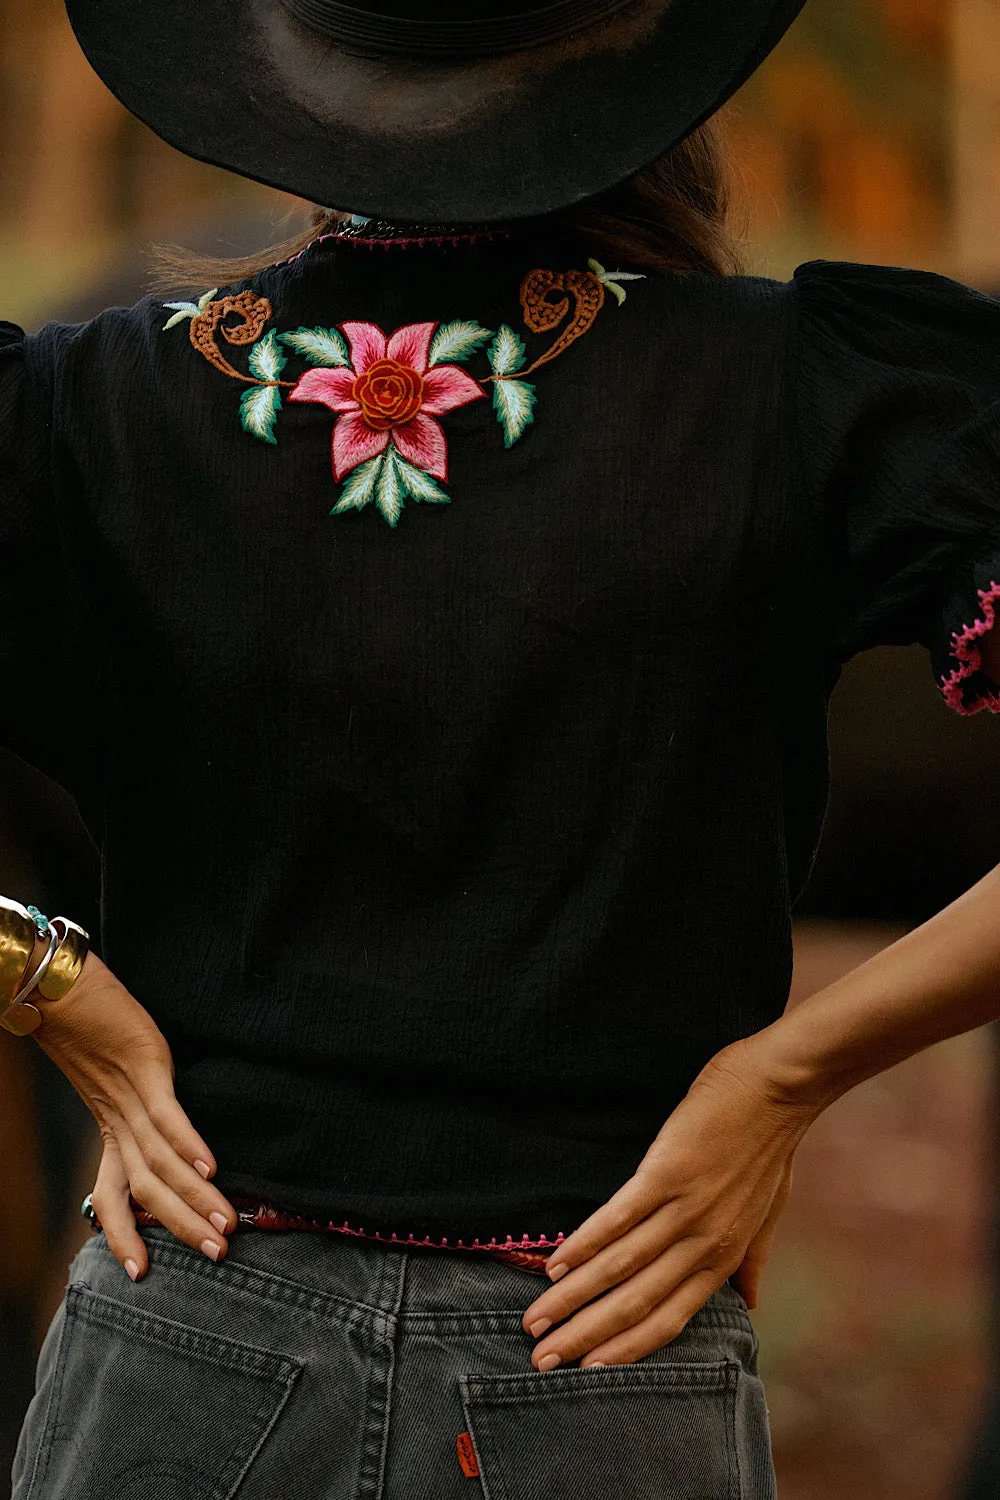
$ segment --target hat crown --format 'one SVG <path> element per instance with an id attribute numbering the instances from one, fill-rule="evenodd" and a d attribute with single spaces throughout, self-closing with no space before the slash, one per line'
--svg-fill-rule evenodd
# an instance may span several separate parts
<path id="1" fill-rule="evenodd" d="M 452 0 L 434 0 L 418 6 L 410 0 L 314 0 L 280 0 L 286 10 L 300 22 L 346 47 L 393 55 L 450 58 L 475 57 L 514 52 L 558 40 L 604 20 L 624 8 L 632 0 L 478 0 L 463 4 L 460 17 Z"/>

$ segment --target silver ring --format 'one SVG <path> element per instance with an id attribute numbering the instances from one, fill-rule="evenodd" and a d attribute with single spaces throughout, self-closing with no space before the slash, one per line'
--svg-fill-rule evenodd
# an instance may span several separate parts
<path id="1" fill-rule="evenodd" d="M 92 1198 L 92 1193 L 89 1193 L 84 1199 L 81 1206 L 81 1213 L 95 1229 L 100 1227 L 96 1212 L 93 1207 Z"/>

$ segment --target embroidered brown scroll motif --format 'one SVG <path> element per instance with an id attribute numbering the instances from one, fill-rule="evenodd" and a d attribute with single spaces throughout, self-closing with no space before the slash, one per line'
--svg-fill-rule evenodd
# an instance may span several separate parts
<path id="1" fill-rule="evenodd" d="M 248 384 L 267 384 L 255 377 L 242 374 L 229 363 L 216 343 L 216 334 L 220 329 L 227 342 L 236 347 L 255 344 L 273 313 L 270 301 L 247 291 L 231 296 L 227 296 L 211 302 L 190 321 L 190 340 L 194 348 L 216 368 L 226 375 Z M 230 325 L 224 321 L 234 315 L 238 320 Z"/>
<path id="2" fill-rule="evenodd" d="M 573 301 L 573 316 L 550 349 L 537 358 L 523 374 L 527 375 L 562 354 L 577 339 L 589 330 L 606 300 L 604 286 L 596 273 L 574 270 L 558 273 L 537 269 L 529 273 L 522 282 L 520 294 L 526 328 L 535 333 L 550 332 L 561 324 L 570 311 L 570 297 Z M 570 296 L 559 296 L 553 302 L 552 295 L 567 291 Z"/>

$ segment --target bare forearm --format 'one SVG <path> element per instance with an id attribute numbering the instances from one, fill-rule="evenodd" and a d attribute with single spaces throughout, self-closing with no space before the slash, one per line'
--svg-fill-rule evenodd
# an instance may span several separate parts
<path id="1" fill-rule="evenodd" d="M 840 979 L 799 1004 L 782 1019 L 752 1039 L 751 1047 L 779 1093 L 819 1110 L 856 1085 L 930 1045 L 1000 1017 L 1000 870 L 999 866 L 949 907 Z"/>

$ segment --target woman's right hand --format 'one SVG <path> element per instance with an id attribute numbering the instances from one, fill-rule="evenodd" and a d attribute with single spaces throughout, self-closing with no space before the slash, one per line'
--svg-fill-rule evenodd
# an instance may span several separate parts
<path id="1" fill-rule="evenodd" d="M 214 1157 L 188 1119 L 174 1094 L 174 1066 L 169 1046 L 150 1015 L 91 950 L 76 981 L 61 1000 L 46 1001 L 33 992 L 28 998 L 42 1012 L 42 1026 L 32 1035 L 86 1103 L 100 1129 L 105 1148 L 91 1201 L 111 1250 L 135 1281 L 148 1270 L 148 1255 L 129 1202 L 129 1194 L 183 1242 L 218 1261 L 228 1249 L 226 1236 L 238 1222 L 234 1208 L 209 1180 L 217 1170 Z"/>

